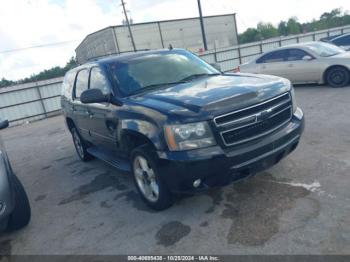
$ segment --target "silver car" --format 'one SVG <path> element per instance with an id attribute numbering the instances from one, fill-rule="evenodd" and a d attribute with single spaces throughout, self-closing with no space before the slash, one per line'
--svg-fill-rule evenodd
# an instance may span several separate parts
<path id="1" fill-rule="evenodd" d="M 331 44 L 320 42 L 309 42 L 285 46 L 263 54 L 256 59 L 239 67 L 240 72 L 273 75 L 287 78 L 296 84 L 307 83 L 315 83 L 322 84 L 326 83 L 333 87 L 344 87 L 350 83 L 350 52 L 347 52 L 340 48 Z"/>
<path id="2" fill-rule="evenodd" d="M 29 223 L 31 215 L 31 211 L 29 201 L 26 193 L 21 183 L 17 177 L 13 172 L 4 147 L 0 137 L 0 232 L 5 231 L 10 231 L 17 230 L 25 226 Z M 0 130 L 6 128 L 9 124 L 7 120 L 0 120 Z"/>

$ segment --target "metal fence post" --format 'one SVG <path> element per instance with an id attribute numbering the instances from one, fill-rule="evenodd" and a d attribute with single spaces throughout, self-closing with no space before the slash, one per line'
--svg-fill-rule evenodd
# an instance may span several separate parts
<path id="1" fill-rule="evenodd" d="M 263 51 L 262 42 L 259 43 L 260 52 L 262 55 Z"/>
<path id="2" fill-rule="evenodd" d="M 40 100 L 40 102 L 43 112 L 45 116 L 46 119 L 48 117 L 44 102 L 42 98 L 42 96 L 40 90 L 38 86 L 35 87 L 35 88 L 37 92 L 38 96 Z"/>
<path id="3" fill-rule="evenodd" d="M 217 56 L 217 52 L 216 41 L 214 41 L 214 60 L 216 64 L 218 61 Z"/>
<path id="4" fill-rule="evenodd" d="M 242 64 L 242 59 L 241 52 L 240 48 L 242 47 L 238 46 L 237 48 L 238 52 L 239 64 Z"/>
<path id="5" fill-rule="evenodd" d="M 316 41 L 316 33 L 314 32 L 312 36 L 313 37 L 313 41 Z"/>

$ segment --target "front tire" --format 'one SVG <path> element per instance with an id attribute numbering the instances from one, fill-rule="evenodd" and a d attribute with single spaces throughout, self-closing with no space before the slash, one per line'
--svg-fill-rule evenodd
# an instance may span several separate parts
<path id="1" fill-rule="evenodd" d="M 74 126 L 71 130 L 73 140 L 76 151 L 79 157 L 82 161 L 86 162 L 94 158 L 91 156 L 87 151 L 87 147 L 88 149 L 87 143 L 81 136 L 78 131 Z"/>
<path id="2" fill-rule="evenodd" d="M 14 193 L 15 197 L 15 207 L 9 218 L 7 226 L 7 230 L 11 232 L 12 231 L 18 230 L 24 227 L 29 223 L 31 216 L 31 211 L 29 201 L 26 193 L 23 186 L 19 180 L 14 174 L 13 177 L 13 181 L 12 179 Z"/>
<path id="3" fill-rule="evenodd" d="M 349 71 L 346 68 L 338 66 L 336 67 L 334 67 L 328 70 L 326 74 L 326 81 L 331 87 L 336 88 L 343 87 L 349 84 L 350 80 L 350 75 Z"/>
<path id="4" fill-rule="evenodd" d="M 164 182 L 159 171 L 159 168 L 157 164 L 157 157 L 152 153 L 153 149 L 147 146 L 142 146 L 133 150 L 131 156 L 131 160 L 133 176 L 135 185 L 143 201 L 151 208 L 158 211 L 164 210 L 172 206 L 174 202 L 173 197 L 170 191 Z"/>

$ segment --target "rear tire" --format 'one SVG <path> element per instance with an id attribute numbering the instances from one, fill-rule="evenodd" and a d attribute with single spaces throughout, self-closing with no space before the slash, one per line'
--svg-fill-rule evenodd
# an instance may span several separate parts
<path id="1" fill-rule="evenodd" d="M 335 67 L 334 67 L 328 70 L 326 74 L 326 81 L 331 87 L 336 88 L 344 87 L 349 84 L 350 80 L 350 75 L 349 71 L 346 68 L 339 66 Z"/>
<path id="2" fill-rule="evenodd" d="M 24 227 L 29 223 L 31 216 L 31 211 L 29 201 L 26 193 L 23 186 L 19 180 L 14 174 L 12 177 L 12 181 L 15 198 L 15 207 L 9 218 L 7 226 L 7 231 L 13 231 L 18 230 Z"/>
<path id="3" fill-rule="evenodd" d="M 82 138 L 78 131 L 74 126 L 71 130 L 73 140 L 76 151 L 79 157 L 82 161 L 86 162 L 92 159 L 94 157 L 87 152 L 88 145 L 86 141 Z"/>
<path id="4" fill-rule="evenodd" d="M 133 150 L 131 154 L 131 161 L 133 177 L 135 185 L 143 201 L 152 209 L 159 211 L 164 210 L 168 208 L 173 205 L 174 201 L 172 193 L 164 182 L 159 171 L 157 163 L 157 158 L 153 151 L 152 147 L 147 146 L 141 146 Z"/>

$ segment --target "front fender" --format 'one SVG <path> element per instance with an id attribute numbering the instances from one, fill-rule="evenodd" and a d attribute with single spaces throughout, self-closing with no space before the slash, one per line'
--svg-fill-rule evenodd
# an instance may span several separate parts
<path id="1" fill-rule="evenodd" d="M 121 120 L 120 130 L 119 135 L 121 139 L 125 133 L 129 133 L 131 132 L 143 135 L 144 136 L 149 140 L 151 141 L 154 146 L 157 150 L 164 150 L 165 146 L 165 142 L 163 138 L 163 130 L 157 126 L 147 121 L 141 120 L 137 120 L 129 119 L 127 120 Z"/>

